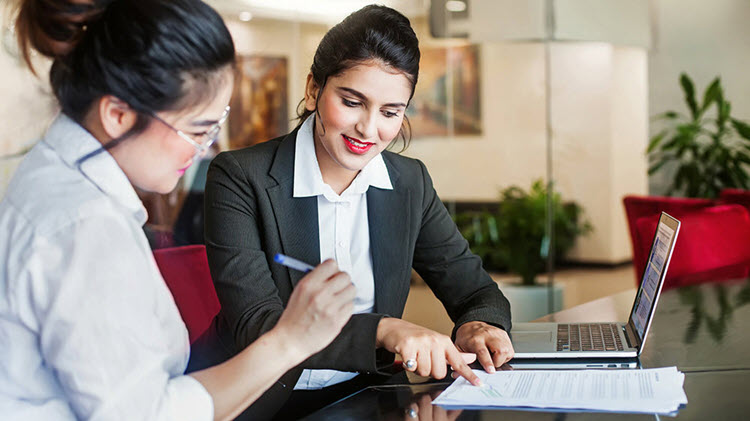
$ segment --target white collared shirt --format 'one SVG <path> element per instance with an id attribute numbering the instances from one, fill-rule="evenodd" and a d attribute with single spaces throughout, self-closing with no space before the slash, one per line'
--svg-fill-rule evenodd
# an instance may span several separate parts
<path id="1" fill-rule="evenodd" d="M 78 159 L 102 146 L 86 130 L 62 114 L 54 122 L 43 139 L 32 149 L 19 167 L 0 205 L 0 413 L 3 420 L 213 420 L 212 398 L 198 381 L 183 374 L 189 355 L 188 335 L 171 294 L 161 276 L 142 229 L 147 214 L 127 178 L 109 153 L 102 152 L 77 165 Z"/>
<path id="2" fill-rule="evenodd" d="M 371 313 L 374 307 L 374 279 L 370 243 L 366 192 L 370 186 L 382 189 L 392 190 L 392 184 L 382 156 L 378 154 L 362 169 L 348 188 L 340 196 L 328 185 L 324 183 L 316 156 L 313 135 L 314 115 L 308 117 L 297 132 L 295 151 L 293 197 L 304 197 L 317 196 L 320 254 L 321 262 L 330 258 L 335 259 L 340 270 L 349 274 L 357 290 L 354 306 L 354 313 Z M 294 389 L 318 389 L 352 379 L 358 374 L 333 370 L 307 370 L 303 371 Z"/>

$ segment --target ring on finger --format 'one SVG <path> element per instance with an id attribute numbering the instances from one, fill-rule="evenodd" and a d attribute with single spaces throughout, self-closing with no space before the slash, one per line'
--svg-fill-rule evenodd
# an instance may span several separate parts
<path id="1" fill-rule="evenodd" d="M 402 365 L 405 369 L 410 370 L 415 369 L 417 365 L 417 361 L 414 359 L 406 359 L 402 364 Z"/>

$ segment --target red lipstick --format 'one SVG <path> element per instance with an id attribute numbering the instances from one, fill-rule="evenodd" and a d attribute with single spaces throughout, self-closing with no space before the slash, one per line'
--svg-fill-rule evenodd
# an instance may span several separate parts
<path id="1" fill-rule="evenodd" d="M 345 144 L 350 151 L 356 154 L 361 155 L 367 153 L 371 147 L 375 145 L 375 143 L 363 142 L 355 138 L 352 138 L 342 134 L 342 138 Z"/>

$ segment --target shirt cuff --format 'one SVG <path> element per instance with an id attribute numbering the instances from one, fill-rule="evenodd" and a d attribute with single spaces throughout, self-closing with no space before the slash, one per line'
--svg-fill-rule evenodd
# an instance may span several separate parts
<path id="1" fill-rule="evenodd" d="M 170 410 L 170 420 L 201 421 L 212 421 L 214 418 L 214 409 L 212 397 L 199 381 L 190 376 L 185 375 L 170 379 L 167 392 L 170 397 L 175 399 L 168 399 L 172 404 Z"/>

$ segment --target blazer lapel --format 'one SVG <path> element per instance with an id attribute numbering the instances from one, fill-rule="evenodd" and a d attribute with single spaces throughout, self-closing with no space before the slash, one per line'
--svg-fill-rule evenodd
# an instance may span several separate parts
<path id="1" fill-rule="evenodd" d="M 282 140 L 269 173 L 279 184 L 267 188 L 267 192 L 275 217 L 284 254 L 315 266 L 320 262 L 320 251 L 318 229 L 318 216 L 317 197 L 311 197 L 293 198 L 294 155 L 297 129 Z M 297 284 L 305 274 L 296 270 L 288 269 L 292 287 Z"/>
<path id="2" fill-rule="evenodd" d="M 398 174 L 386 159 L 386 163 L 394 190 L 386 190 L 370 187 L 367 192 L 367 200 L 370 241 L 375 289 L 375 305 L 374 312 L 379 313 L 392 314 L 397 310 L 393 308 L 394 299 L 398 298 L 404 287 L 401 277 L 402 265 L 408 246 L 409 218 L 410 210 L 409 190 L 397 183 Z"/>

